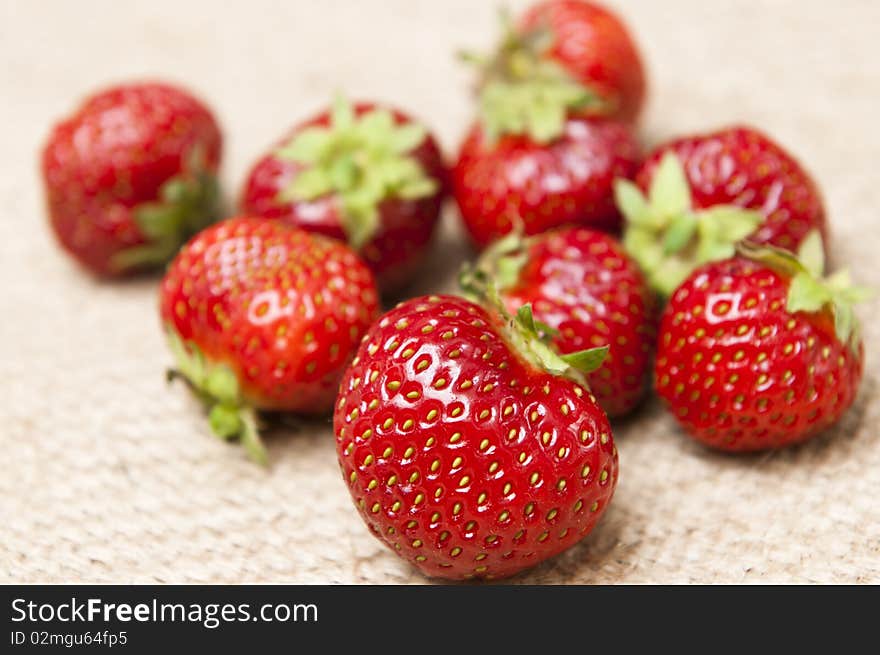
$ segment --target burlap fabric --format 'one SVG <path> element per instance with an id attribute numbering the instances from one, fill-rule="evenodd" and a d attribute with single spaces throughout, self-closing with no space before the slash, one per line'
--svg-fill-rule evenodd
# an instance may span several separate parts
<path id="1" fill-rule="evenodd" d="M 156 319 L 156 278 L 120 283 L 95 282 L 58 251 L 46 226 L 35 159 L 49 124 L 94 86 L 133 76 L 156 75 L 188 83 L 216 108 L 226 132 L 225 189 L 235 193 L 250 162 L 295 120 L 322 106 L 336 89 L 397 103 L 427 120 L 451 154 L 471 115 L 467 73 L 452 59 L 454 48 L 488 46 L 496 34 L 496 1 L 453 0 L 233 2 L 5 2 L 0 5 L 0 144 L 0 381 L 0 581 L 422 583 L 425 579 L 382 547 L 362 526 L 338 472 L 329 420 L 277 429 L 268 438 L 273 464 L 266 472 L 209 435 L 199 408 L 180 387 L 166 387 L 162 371 L 170 362 Z M 880 582 L 880 405 L 875 380 L 880 368 L 878 301 L 861 307 L 867 350 L 866 377 L 858 403 L 836 430 L 802 447 L 762 456 L 732 457 L 710 453 L 684 438 L 655 401 L 615 428 L 622 467 L 617 495 L 601 526 L 577 548 L 515 579 L 528 583 L 759 582 Z M 649 144 L 678 133 L 744 120 L 761 126 L 797 153 L 822 184 L 833 224 L 835 256 L 861 281 L 880 288 L 877 188 L 880 94 L 879 6 L 878 2 L 636 0 L 616 3 L 640 40 L 650 70 L 651 94 L 641 133 Z M 467 255 L 451 209 L 426 269 L 410 293 L 451 288 L 456 265 Z"/>

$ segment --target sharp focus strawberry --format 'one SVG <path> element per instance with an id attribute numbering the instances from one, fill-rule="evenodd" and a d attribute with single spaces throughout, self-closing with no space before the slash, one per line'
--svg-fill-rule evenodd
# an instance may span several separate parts
<path id="1" fill-rule="evenodd" d="M 508 310 L 514 312 L 521 306 L 529 304 L 540 327 L 552 333 L 552 344 L 558 352 L 565 354 L 593 347 L 608 346 L 610 351 L 601 366 L 587 376 L 590 387 L 600 404 L 609 416 L 620 416 L 632 410 L 643 396 L 655 337 L 653 297 L 639 269 L 612 236 L 584 228 L 565 228 L 522 240 L 518 235 L 510 235 L 489 247 L 474 270 L 464 270 L 462 277 L 462 285 L 479 293 L 488 280 L 494 281 Z"/>
<path id="2" fill-rule="evenodd" d="M 845 271 L 821 280 L 822 248 L 818 235 L 805 240 L 801 263 L 788 252 L 765 246 L 742 245 L 738 257 L 701 266 L 673 293 L 661 322 L 655 370 L 655 387 L 686 432 L 707 445 L 727 451 L 751 451 L 781 447 L 805 440 L 835 423 L 854 401 L 862 374 L 863 349 L 851 305 L 865 296 L 865 290 L 849 286 Z"/>
<path id="3" fill-rule="evenodd" d="M 340 465 L 351 495 L 368 527 L 380 540 L 428 575 L 449 578 L 497 578 L 512 575 L 568 548 L 591 531 L 611 500 L 618 474 L 617 453 L 606 416 L 569 364 L 537 339 L 535 323 L 526 307 L 514 319 L 457 297 L 433 296 L 408 300 L 387 314 L 369 330 L 342 382 L 334 419 Z M 602 349 L 579 354 L 571 359 L 587 370 L 601 361 Z"/>
<path id="4" fill-rule="evenodd" d="M 89 97 L 72 115 L 55 126 L 42 153 L 42 170 L 51 225 L 61 245 L 81 263 L 99 275 L 118 275 L 167 262 L 187 238 L 215 219 L 217 196 L 216 171 L 221 157 L 221 135 L 212 113 L 199 101 L 183 90 L 160 82 L 115 86 Z"/>
<path id="5" fill-rule="evenodd" d="M 171 264 L 161 285 L 160 311 L 177 364 L 177 370 L 209 408 L 212 428 L 221 438 L 239 437 L 255 459 L 266 460 L 256 431 L 254 409 L 317 414 L 331 410 L 341 376 L 364 332 L 378 314 L 377 290 L 371 272 L 347 245 L 276 222 L 250 216 L 227 219 L 201 232 L 183 248 Z"/>
<path id="6" fill-rule="evenodd" d="M 278 219 L 297 227 L 345 241 L 358 251 L 374 272 L 383 291 L 394 291 L 407 281 L 423 257 L 439 217 L 446 188 L 446 173 L 438 145 L 424 127 L 402 112 L 368 103 L 350 104 L 340 98 L 332 108 L 299 125 L 274 149 L 256 163 L 247 177 L 240 203 L 244 213 Z"/>
<path id="7" fill-rule="evenodd" d="M 792 156 L 762 133 L 750 127 L 732 127 L 711 133 L 678 139 L 658 147 L 647 159 L 636 176 L 636 185 L 623 179 L 615 187 L 618 203 L 626 219 L 625 246 L 641 265 L 654 289 L 666 297 L 700 264 L 732 257 L 735 242 L 744 238 L 795 251 L 811 231 L 818 230 L 827 244 L 828 235 L 824 209 L 819 190 L 807 173 Z"/>
<path id="8" fill-rule="evenodd" d="M 565 122 L 561 133 L 548 143 L 540 142 L 527 135 L 507 134 L 495 140 L 489 139 L 482 125 L 475 125 L 462 144 L 452 176 L 455 197 L 465 226 L 473 242 L 482 247 L 511 230 L 516 222 L 521 221 L 527 235 L 533 235 L 562 225 L 575 224 L 611 231 L 620 227 L 620 215 L 614 203 L 613 186 L 615 177 L 632 177 L 638 167 L 639 147 L 630 127 L 622 123 L 605 119 L 569 117 Z"/>

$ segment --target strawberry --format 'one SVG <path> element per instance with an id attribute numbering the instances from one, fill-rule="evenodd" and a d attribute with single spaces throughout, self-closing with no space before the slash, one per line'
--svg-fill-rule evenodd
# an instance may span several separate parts
<path id="1" fill-rule="evenodd" d="M 381 289 L 386 292 L 397 290 L 407 281 L 422 259 L 437 223 L 446 189 L 446 174 L 438 144 L 425 128 L 401 111 L 362 102 L 352 105 L 338 98 L 333 107 L 295 127 L 281 142 L 254 165 L 247 177 L 240 202 L 243 213 L 281 220 L 294 226 L 345 241 L 358 251 L 376 275 Z"/>
<path id="2" fill-rule="evenodd" d="M 342 382 L 334 416 L 339 463 L 353 499 L 368 527 L 379 539 L 429 576 L 457 579 L 474 577 L 499 578 L 513 574 L 567 549 L 591 531 L 611 500 L 618 473 L 617 454 L 608 420 L 574 367 L 589 371 L 600 362 L 604 347 L 560 358 L 538 338 L 537 329 L 527 305 L 512 318 L 500 309 L 490 310 L 459 297 L 430 295 L 399 304 L 369 330 Z"/>
<path id="3" fill-rule="evenodd" d="M 598 114 L 628 122 L 636 121 L 645 97 L 645 75 L 638 48 L 623 22 L 610 11 L 595 3 L 578 0 L 547 0 L 533 5 L 515 25 L 506 13 L 502 14 L 503 37 L 495 52 L 488 58 L 465 53 L 464 57 L 480 66 L 481 74 L 478 86 L 481 107 L 492 132 L 499 133 L 524 123 L 528 124 L 530 133 L 542 133 L 561 123 L 566 110 L 582 114 Z"/>
<path id="4" fill-rule="evenodd" d="M 684 429 L 698 441 L 726 451 L 751 451 L 781 447 L 808 439 L 836 422 L 854 401 L 862 374 L 863 349 L 851 305 L 865 296 L 865 290 L 850 286 L 845 271 L 822 279 L 822 245 L 816 232 L 803 243 L 800 260 L 783 250 L 748 243 L 739 246 L 739 257 L 709 263 L 695 270 L 673 294 L 662 317 L 655 369 L 655 388 Z"/>
<path id="5" fill-rule="evenodd" d="M 599 403 L 609 416 L 620 416 L 632 410 L 643 396 L 655 337 L 653 297 L 639 269 L 613 237 L 590 229 L 574 227 L 561 229 L 524 239 L 512 233 L 488 248 L 474 269 L 463 271 L 462 286 L 479 294 L 486 281 L 493 279 L 509 312 L 529 303 L 541 328 L 552 334 L 552 344 L 558 352 L 565 354 L 591 347 L 608 346 L 609 352 L 600 368 L 587 375 L 588 382 Z"/>
<path id="6" fill-rule="evenodd" d="M 638 166 L 639 148 L 629 122 L 637 116 L 644 93 L 644 76 L 637 49 L 621 22 L 601 6 L 578 0 L 552 0 L 533 6 L 515 27 L 506 17 L 505 35 L 495 54 L 486 61 L 472 55 L 465 55 L 481 64 L 482 72 L 479 83 L 480 120 L 466 134 L 452 172 L 454 195 L 467 230 L 476 246 L 482 247 L 511 230 L 515 220 L 520 219 L 528 236 L 569 223 L 616 231 L 621 220 L 613 198 L 613 179 L 632 177 Z"/>
<path id="7" fill-rule="evenodd" d="M 697 265 L 733 256 L 735 242 L 743 238 L 795 251 L 811 231 L 818 229 L 827 245 L 828 233 L 822 199 L 814 182 L 795 159 L 767 136 L 751 127 L 732 127 L 711 133 L 678 139 L 656 148 L 637 173 L 635 184 L 626 180 L 617 181 L 615 190 L 618 204 L 626 219 L 624 244 L 646 273 L 651 285 L 661 295 L 667 298 Z"/>
<path id="8" fill-rule="evenodd" d="M 216 218 L 218 189 L 216 175 L 221 155 L 221 133 L 209 109 L 185 90 L 163 83 L 132 83 L 106 89 L 88 97 L 72 115 L 55 125 L 42 152 L 42 171 L 51 226 L 61 245 L 81 263 L 102 277 L 119 275 L 166 263 L 186 239 Z"/>
<path id="9" fill-rule="evenodd" d="M 645 73 L 637 45 L 623 22 L 611 12 L 598 4 L 581 0 L 548 0 L 532 6 L 523 17 L 519 29 L 523 40 L 539 46 L 550 44 L 540 55 L 558 64 L 575 80 L 604 101 L 611 116 L 628 121 L 634 121 L 640 113 L 646 93 Z"/>
<path id="10" fill-rule="evenodd" d="M 464 224 L 473 242 L 480 247 L 511 231 L 516 222 L 522 222 L 526 235 L 533 235 L 565 224 L 576 224 L 612 231 L 620 226 L 620 215 L 614 203 L 613 186 L 615 178 L 633 176 L 638 167 L 639 147 L 630 127 L 620 122 L 598 118 L 569 117 L 565 122 L 561 133 L 548 142 L 541 142 L 528 135 L 506 134 L 495 140 L 488 138 L 483 125 L 475 124 L 463 142 L 452 175 L 453 190 Z"/>
<path id="11" fill-rule="evenodd" d="M 178 368 L 176 374 L 184 378 L 208 407 L 212 430 L 222 438 L 239 437 L 255 459 L 264 462 L 266 457 L 257 433 L 254 409 L 319 414 L 331 410 L 341 376 L 364 332 L 378 313 L 377 289 L 371 272 L 350 248 L 343 243 L 258 217 L 235 217 L 209 227 L 187 243 L 170 265 L 161 285 L 160 312 Z"/>

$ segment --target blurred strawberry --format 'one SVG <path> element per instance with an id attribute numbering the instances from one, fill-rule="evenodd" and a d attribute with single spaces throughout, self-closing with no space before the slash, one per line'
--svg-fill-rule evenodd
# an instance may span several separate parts
<path id="1" fill-rule="evenodd" d="M 488 58 L 464 55 L 480 66 L 479 92 L 480 116 L 462 143 L 452 175 L 455 197 L 468 233 L 479 248 L 510 231 L 514 221 L 520 220 L 528 236 L 562 225 L 575 224 L 613 231 L 620 226 L 620 215 L 613 201 L 613 179 L 634 175 L 640 151 L 630 123 L 637 115 L 644 95 L 644 75 L 636 47 L 619 19 L 598 5 L 578 0 L 552 0 L 536 5 L 515 25 L 505 16 L 505 36 L 494 54 Z"/>
<path id="2" fill-rule="evenodd" d="M 815 183 L 792 156 L 762 133 L 750 127 L 733 127 L 711 133 L 678 139 L 656 148 L 639 170 L 635 184 L 623 179 L 616 184 L 617 202 L 626 219 L 624 245 L 644 270 L 653 288 L 663 296 L 669 296 L 697 265 L 733 256 L 735 242 L 746 237 L 757 243 L 764 243 L 795 251 L 812 230 L 818 230 L 827 244 L 828 231 L 821 196 Z"/>
<path id="3" fill-rule="evenodd" d="M 507 134 L 493 141 L 487 138 L 484 126 L 474 125 L 462 145 L 452 175 L 455 198 L 465 226 L 473 242 L 481 248 L 510 231 L 515 222 L 521 222 L 526 235 L 533 235 L 559 226 L 575 224 L 610 231 L 618 230 L 621 218 L 614 201 L 613 186 L 615 179 L 634 176 L 639 160 L 639 147 L 630 127 L 622 123 L 605 119 L 572 117 L 565 120 L 561 132 L 548 142 L 536 141 L 528 135 Z"/>
<path id="4" fill-rule="evenodd" d="M 481 67 L 481 75 L 478 86 L 481 104 L 491 137 L 528 123 L 528 132 L 537 140 L 546 140 L 545 134 L 556 130 L 566 113 L 597 114 L 629 122 L 637 118 L 645 97 L 645 74 L 638 48 L 624 23 L 610 11 L 596 3 L 579 0 L 548 0 L 535 4 L 516 23 L 502 12 L 503 36 L 494 53 L 488 58 L 465 53 L 464 57 Z"/>
<path id="5" fill-rule="evenodd" d="M 275 149 L 263 156 L 252 168 L 245 183 L 240 203 L 243 212 L 281 220 L 291 225 L 348 242 L 364 259 L 376 275 L 383 292 L 394 291 L 408 281 L 424 255 L 439 217 L 446 188 L 446 174 L 439 147 L 424 127 L 402 112 L 362 101 L 353 105 L 339 98 L 333 107 L 294 128 Z"/>
<path id="6" fill-rule="evenodd" d="M 42 152 L 42 170 L 51 225 L 62 247 L 98 275 L 112 276 L 161 265 L 170 259 L 185 240 L 216 218 L 218 193 L 216 175 L 221 153 L 221 135 L 213 115 L 202 103 L 182 89 L 164 83 L 133 83 L 108 88 L 90 97 L 69 117 L 55 126 Z"/>

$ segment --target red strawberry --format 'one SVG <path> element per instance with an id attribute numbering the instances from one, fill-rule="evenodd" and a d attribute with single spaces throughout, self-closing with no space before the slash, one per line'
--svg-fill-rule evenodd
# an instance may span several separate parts
<path id="1" fill-rule="evenodd" d="M 416 298 L 397 306 L 369 330 L 343 380 L 334 418 L 340 467 L 361 515 L 375 536 L 428 575 L 449 578 L 497 578 L 511 575 L 567 549 L 591 531 L 609 503 L 618 477 L 617 454 L 606 416 L 570 365 L 537 340 L 536 328 L 526 307 L 513 320 L 456 296 Z M 588 369 L 601 360 L 601 349 L 572 358 Z"/>
<path id="2" fill-rule="evenodd" d="M 747 236 L 756 243 L 765 243 L 795 251 L 809 232 L 817 229 L 827 242 L 827 229 L 823 205 L 817 186 L 793 157 L 763 134 L 750 127 L 732 127 L 712 133 L 679 139 L 658 147 L 643 164 L 636 177 L 638 187 L 627 181 L 620 181 L 616 188 L 618 203 L 628 222 L 624 240 L 626 248 L 640 263 L 654 288 L 663 296 L 668 296 L 697 265 L 730 257 L 737 241 Z"/>
<path id="3" fill-rule="evenodd" d="M 260 159 L 248 175 L 240 202 L 243 211 L 250 214 L 279 219 L 294 226 L 345 241 L 358 251 L 375 273 L 383 291 L 394 291 L 407 281 L 423 257 L 439 217 L 446 186 L 446 174 L 440 151 L 433 137 L 420 125 L 401 111 L 379 107 L 371 103 L 358 103 L 353 106 L 338 99 L 334 107 L 297 126 L 278 146 Z"/>
<path id="4" fill-rule="evenodd" d="M 319 414 L 331 409 L 342 373 L 362 335 L 378 313 L 377 293 L 371 273 L 354 252 L 342 243 L 274 222 L 252 217 L 235 217 L 208 228 L 191 240 L 171 263 L 161 286 L 160 311 L 180 373 L 209 408 L 212 428 L 222 438 L 240 437 L 256 460 L 266 459 L 256 432 L 253 409 Z"/>
<path id="5" fill-rule="evenodd" d="M 546 144 L 526 135 L 508 134 L 494 141 L 487 137 L 484 127 L 475 124 L 462 144 L 452 176 L 455 197 L 470 238 L 480 247 L 509 232 L 517 219 L 522 222 L 526 234 L 533 235 L 565 224 L 578 224 L 605 230 L 617 230 L 621 217 L 614 203 L 613 190 L 614 178 L 633 176 L 638 166 L 639 147 L 630 127 L 622 123 L 603 119 L 571 117 L 566 120 L 561 133 Z"/>
<path id="6" fill-rule="evenodd" d="M 72 116 L 55 125 L 42 153 L 42 170 L 51 225 L 62 246 L 84 265 L 100 275 L 118 275 L 167 262 L 187 238 L 215 219 L 217 198 L 216 171 L 221 157 L 221 135 L 212 113 L 187 91 L 162 83 L 139 83 L 112 87 L 87 98 Z"/>
<path id="7" fill-rule="evenodd" d="M 821 245 L 818 235 L 805 241 L 803 263 L 784 251 L 764 246 L 740 246 L 741 256 L 700 266 L 673 294 L 662 318 L 655 370 L 655 385 L 659 394 L 688 433 L 705 444 L 728 451 L 750 451 L 781 447 L 805 440 L 835 423 L 854 401 L 862 374 L 863 349 L 853 315 L 852 304 L 864 296 L 864 290 L 850 287 L 844 271 L 823 280 L 817 276 L 822 267 Z"/>
<path id="8" fill-rule="evenodd" d="M 463 274 L 462 283 L 478 292 L 487 279 L 494 281 L 508 310 L 512 312 L 526 304 L 530 304 L 536 320 L 551 332 L 553 345 L 559 353 L 570 353 L 588 348 L 609 345 L 609 352 L 601 367 L 588 375 L 588 382 L 599 403 L 610 416 L 619 416 L 632 410 L 643 396 L 655 335 L 653 297 L 639 269 L 613 237 L 584 228 L 565 228 L 522 240 L 517 235 L 509 235 L 488 249 L 474 270 Z"/>
<path id="9" fill-rule="evenodd" d="M 600 115 L 632 123 L 640 112 L 645 96 L 645 75 L 638 49 L 623 22 L 601 5 L 581 0 L 547 0 L 531 7 L 515 26 L 503 12 L 503 38 L 490 58 L 465 53 L 465 58 L 481 66 L 478 88 L 484 120 L 491 135 L 512 132 L 528 132 L 537 140 L 549 140 L 548 132 L 557 131 L 567 111 L 582 115 Z"/>
<path id="10" fill-rule="evenodd" d="M 637 46 L 623 22 L 611 12 L 598 4 L 579 0 L 548 0 L 535 5 L 524 15 L 518 30 L 522 35 L 549 33 L 551 46 L 539 54 L 559 64 L 573 78 L 605 101 L 614 117 L 630 121 L 636 120 L 645 99 L 645 75 Z M 538 45 L 546 45 L 546 41 L 538 40 Z M 522 36 L 522 41 L 529 41 L 529 36 Z"/>

